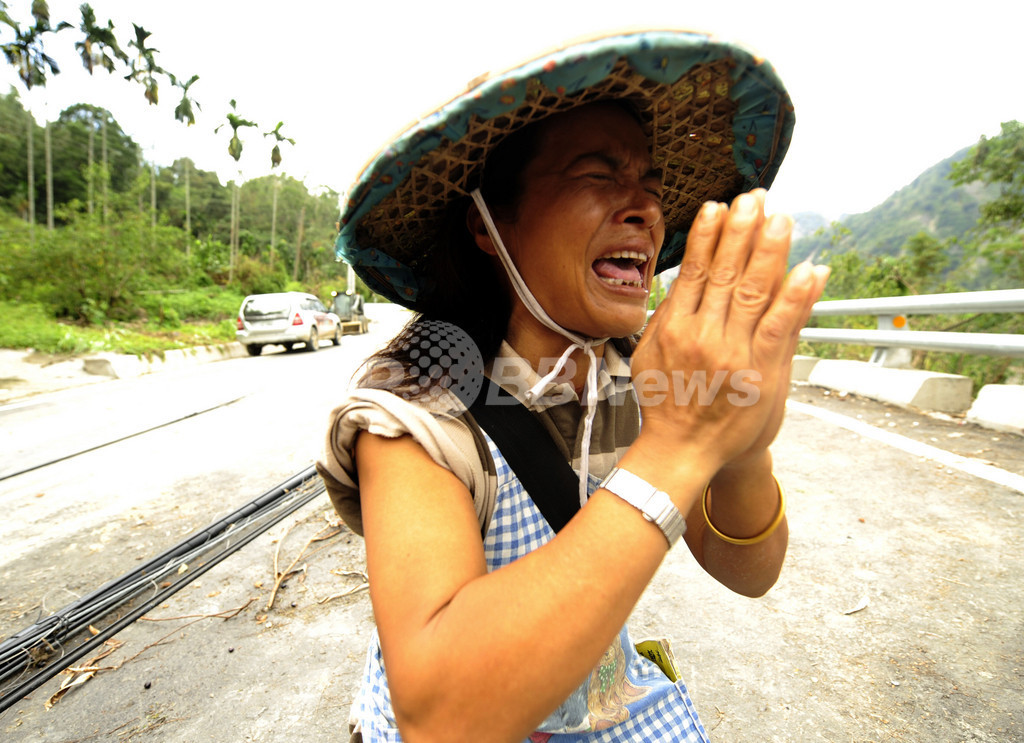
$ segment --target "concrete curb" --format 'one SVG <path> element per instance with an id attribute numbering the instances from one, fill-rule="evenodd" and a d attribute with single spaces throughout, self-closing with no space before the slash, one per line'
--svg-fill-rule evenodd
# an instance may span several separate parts
<path id="1" fill-rule="evenodd" d="M 132 355 L 109 353 L 102 353 L 83 359 L 83 368 L 86 373 L 120 379 L 128 379 L 155 372 L 177 369 L 196 364 L 241 357 L 246 355 L 245 349 L 241 344 L 234 342 L 215 346 L 201 346 L 166 351 L 161 357 L 156 355 L 146 358 Z"/>
<path id="2" fill-rule="evenodd" d="M 817 357 L 797 355 L 793 357 L 791 368 L 791 380 L 804 382 L 808 381 L 809 375 L 817 363 L 821 360 Z"/>
<path id="3" fill-rule="evenodd" d="M 1024 435 L 1024 385 L 984 385 L 966 416 L 968 421 L 993 429 Z"/>
<path id="4" fill-rule="evenodd" d="M 826 388 L 855 393 L 873 399 L 901 406 L 950 414 L 962 414 L 971 407 L 973 384 L 968 377 L 915 370 L 886 368 L 858 361 L 818 359 L 813 365 L 804 356 L 798 372 L 807 376 L 803 381 Z"/>

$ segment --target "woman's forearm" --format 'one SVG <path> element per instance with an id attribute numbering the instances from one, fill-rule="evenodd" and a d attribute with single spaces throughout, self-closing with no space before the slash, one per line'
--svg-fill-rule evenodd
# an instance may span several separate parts
<path id="1" fill-rule="evenodd" d="M 701 500 L 695 503 L 687 518 L 687 540 L 695 556 L 707 572 L 732 590 L 754 598 L 765 594 L 778 579 L 788 545 L 788 526 L 784 512 L 779 519 L 782 502 L 779 486 L 772 474 L 772 459 L 768 450 L 753 462 L 723 467 L 711 481 L 707 499 L 707 517 Z M 771 529 L 767 537 L 752 544 L 734 544 L 719 537 L 708 525 L 708 519 L 721 534 L 741 539 L 758 537 Z"/>

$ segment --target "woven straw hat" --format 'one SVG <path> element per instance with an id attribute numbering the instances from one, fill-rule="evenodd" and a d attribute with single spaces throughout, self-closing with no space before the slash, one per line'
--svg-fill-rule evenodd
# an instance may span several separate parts
<path id="1" fill-rule="evenodd" d="M 701 34 L 675 31 L 648 31 L 617 34 L 575 44 L 533 60 L 500 75 L 474 81 L 467 91 L 407 129 L 370 162 L 349 192 L 342 211 L 337 247 L 338 257 L 351 265 L 373 291 L 404 306 L 419 310 L 435 289 L 424 279 L 422 267 L 431 251 L 444 249 L 442 228 L 449 205 L 477 188 L 483 162 L 502 138 L 523 126 L 591 102 L 627 98 L 638 111 L 650 136 L 654 165 L 662 170 L 666 235 L 657 271 L 680 264 L 689 225 L 704 200 L 729 201 L 741 192 L 770 185 L 787 150 L 794 125 L 793 106 L 771 65 L 744 49 Z"/>

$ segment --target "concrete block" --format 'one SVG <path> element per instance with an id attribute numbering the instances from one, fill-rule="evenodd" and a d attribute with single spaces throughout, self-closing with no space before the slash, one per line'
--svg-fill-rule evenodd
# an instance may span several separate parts
<path id="1" fill-rule="evenodd" d="M 112 377 L 118 379 L 127 379 L 154 372 L 183 368 L 192 365 L 245 356 L 246 352 L 241 344 L 234 342 L 215 346 L 203 346 L 169 350 L 161 356 L 154 355 L 147 358 L 133 355 L 110 353 L 101 353 L 83 360 L 83 368 L 87 373 Z"/>
<path id="2" fill-rule="evenodd" d="M 821 359 L 812 356 L 794 355 L 791 368 L 791 381 L 801 381 L 806 382 L 811 372 L 815 366 Z"/>
<path id="3" fill-rule="evenodd" d="M 1008 385 L 984 385 L 966 416 L 968 421 L 990 428 L 1024 435 L 1024 385 Z"/>
<path id="4" fill-rule="evenodd" d="M 858 394 L 877 400 L 901 406 L 951 414 L 960 414 L 969 409 L 972 401 L 972 380 L 963 376 L 915 370 L 885 368 L 858 361 L 832 360 L 821 360 L 812 369 L 807 380 L 811 384 Z"/>
<path id="5" fill-rule="evenodd" d="M 83 369 L 90 374 L 106 376 L 116 379 L 124 379 L 136 377 L 143 373 L 143 363 L 140 358 L 132 355 L 109 353 L 102 353 L 95 356 L 83 359 Z"/>

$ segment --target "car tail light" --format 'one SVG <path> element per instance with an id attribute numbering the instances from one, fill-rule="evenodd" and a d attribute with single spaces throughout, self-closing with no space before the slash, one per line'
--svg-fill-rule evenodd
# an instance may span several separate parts
<path id="1" fill-rule="evenodd" d="M 294 316 L 292 323 L 293 326 L 299 326 L 303 324 L 303 320 L 301 314 L 297 312 Z"/>
<path id="2" fill-rule="evenodd" d="M 242 330 L 244 329 L 244 325 L 243 320 L 241 316 L 236 317 L 236 329 L 238 330 Z"/>

